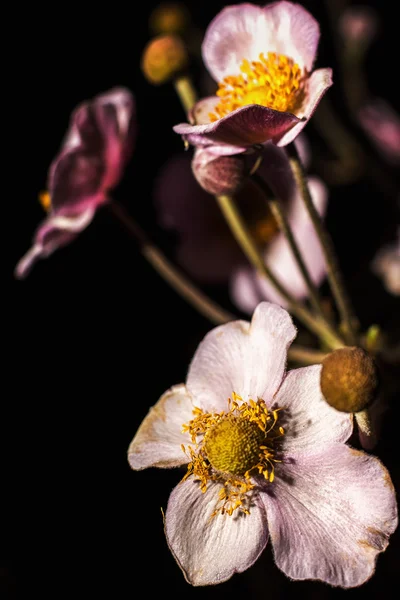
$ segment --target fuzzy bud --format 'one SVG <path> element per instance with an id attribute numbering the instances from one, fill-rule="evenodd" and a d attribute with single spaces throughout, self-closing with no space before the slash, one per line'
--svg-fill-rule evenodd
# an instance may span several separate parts
<path id="1" fill-rule="evenodd" d="M 189 21 L 189 17 L 187 9 L 183 4 L 176 2 L 165 2 L 157 6 L 150 16 L 150 20 L 149 22 L 150 28 L 155 35 L 164 34 L 182 34 L 188 26 Z"/>
<path id="2" fill-rule="evenodd" d="M 209 193 L 213 195 L 228 195 L 236 193 L 242 185 L 247 174 L 247 170 L 245 158 L 242 154 L 224 156 L 223 154 L 218 156 L 205 149 L 198 148 L 195 151 L 192 163 L 192 170 L 195 177 L 202 188 Z"/>
<path id="3" fill-rule="evenodd" d="M 171 35 L 164 35 L 155 38 L 149 42 L 144 51 L 141 65 L 143 73 L 149 82 L 155 85 L 163 84 L 170 80 L 186 68 L 188 64 L 188 54 L 185 46 L 179 37 Z"/>
<path id="4" fill-rule="evenodd" d="M 378 386 L 378 374 L 376 365 L 372 357 L 360 347 L 345 347 L 334 351 L 327 355 L 322 362 L 321 379 L 321 390 L 328 404 L 341 412 L 357 413 L 367 408 L 375 398 Z"/>

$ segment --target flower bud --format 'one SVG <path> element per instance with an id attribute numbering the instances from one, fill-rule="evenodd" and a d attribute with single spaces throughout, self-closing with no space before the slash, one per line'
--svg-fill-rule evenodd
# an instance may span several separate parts
<path id="1" fill-rule="evenodd" d="M 163 34 L 180 34 L 184 32 L 188 25 L 189 21 L 189 17 L 187 9 L 183 4 L 176 2 L 163 2 L 158 5 L 151 14 L 149 23 L 151 31 L 156 35 Z"/>
<path id="2" fill-rule="evenodd" d="M 321 379 L 321 390 L 328 404 L 341 412 L 357 413 L 367 408 L 375 398 L 378 386 L 378 374 L 376 365 L 372 357 L 360 347 L 345 347 L 334 351 L 327 355 L 322 362 Z"/>
<path id="3" fill-rule="evenodd" d="M 224 156 L 223 154 L 218 156 L 205 149 L 199 148 L 195 150 L 194 157 L 192 161 L 192 170 L 195 177 L 202 188 L 209 193 L 213 195 L 228 195 L 236 193 L 242 185 L 245 179 L 247 172 L 245 158 L 242 154 Z"/>
<path id="4" fill-rule="evenodd" d="M 155 38 L 149 42 L 145 49 L 143 54 L 141 67 L 145 76 L 150 83 L 157 85 L 165 83 L 174 77 L 188 66 L 188 54 L 185 46 L 179 37 L 171 35 L 164 35 Z"/>

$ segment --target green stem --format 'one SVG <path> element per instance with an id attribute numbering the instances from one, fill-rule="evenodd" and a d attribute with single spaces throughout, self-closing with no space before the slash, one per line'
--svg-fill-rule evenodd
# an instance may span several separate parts
<path id="1" fill-rule="evenodd" d="M 188 75 L 182 75 L 174 79 L 173 83 L 177 94 L 180 99 L 182 105 L 186 114 L 187 114 L 197 101 L 197 96 L 196 91 L 190 78 Z"/>
<path id="2" fill-rule="evenodd" d="M 310 301 L 315 311 L 321 318 L 326 320 L 323 307 L 322 306 L 318 291 L 312 280 L 297 243 L 286 215 L 282 202 L 279 198 L 270 199 L 269 190 L 263 178 L 258 175 L 258 173 L 254 173 L 252 178 L 263 192 L 268 201 L 270 209 L 279 227 L 286 239 L 289 245 L 307 288 Z"/>
<path id="3" fill-rule="evenodd" d="M 304 365 L 320 364 L 327 355 L 327 353 L 309 348 L 296 345 L 292 345 L 288 351 L 288 359 L 292 361 Z"/>
<path id="4" fill-rule="evenodd" d="M 225 195 L 215 196 L 222 212 L 236 239 L 251 263 L 260 275 L 265 278 L 273 285 L 276 290 L 287 302 L 289 311 L 294 315 L 332 349 L 342 348 L 344 344 L 340 337 L 328 327 L 325 322 L 318 318 L 313 316 L 300 302 L 296 301 L 279 281 L 270 269 L 265 263 L 253 239 L 247 226 L 235 204 L 234 200 L 229 196 Z"/>
<path id="5" fill-rule="evenodd" d="M 138 244 L 141 253 L 152 266 L 171 287 L 185 300 L 191 305 L 201 314 L 217 325 L 222 324 L 237 318 L 210 299 L 205 294 L 186 278 L 184 274 L 177 269 L 149 239 L 145 233 L 141 228 L 126 211 L 122 205 L 113 200 L 109 205 L 113 214 L 135 239 Z"/>
<path id="6" fill-rule="evenodd" d="M 353 315 L 349 299 L 344 284 L 342 276 L 331 239 L 316 208 L 315 207 L 310 194 L 306 177 L 296 148 L 294 144 L 290 144 L 289 148 L 290 164 L 296 183 L 301 193 L 306 208 L 320 242 L 326 264 L 328 280 L 337 306 L 344 330 L 344 334 L 349 344 L 356 345 L 356 338 L 355 325 L 356 321 Z"/>

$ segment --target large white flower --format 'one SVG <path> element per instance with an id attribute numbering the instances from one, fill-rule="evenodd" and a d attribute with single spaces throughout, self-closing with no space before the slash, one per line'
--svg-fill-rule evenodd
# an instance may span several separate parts
<path id="1" fill-rule="evenodd" d="M 213 329 L 200 344 L 190 366 L 186 383 L 172 388 L 163 395 L 144 420 L 130 445 L 128 456 L 132 469 L 187 466 L 186 474 L 171 494 L 165 516 L 165 532 L 169 546 L 188 582 L 196 586 L 220 583 L 251 566 L 261 554 L 270 536 L 277 566 L 292 579 L 319 579 L 336 586 L 353 587 L 365 582 L 374 571 L 376 555 L 385 549 L 390 535 L 397 527 L 397 508 L 394 490 L 388 472 L 377 459 L 344 445 L 352 431 L 351 415 L 336 411 L 325 402 L 320 391 L 320 365 L 285 372 L 288 347 L 295 337 L 296 331 L 289 314 L 277 305 L 263 302 L 256 308 L 251 322 L 235 321 Z"/>

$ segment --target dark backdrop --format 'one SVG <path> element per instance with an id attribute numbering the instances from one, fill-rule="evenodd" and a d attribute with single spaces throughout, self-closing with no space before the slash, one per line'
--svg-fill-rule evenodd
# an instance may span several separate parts
<path id="1" fill-rule="evenodd" d="M 215 588 L 191 588 L 185 581 L 165 543 L 160 507 L 166 507 L 169 492 L 179 479 L 177 471 L 131 471 L 126 458 L 127 447 L 146 412 L 169 386 L 183 381 L 194 350 L 211 325 L 171 291 L 139 254 L 135 245 L 106 209 L 100 210 L 91 226 L 72 244 L 37 265 L 25 281 L 14 281 L 12 271 L 19 257 L 27 250 L 34 230 L 43 216 L 36 194 L 45 186 L 48 165 L 57 151 L 74 105 L 116 85 L 125 85 L 137 95 L 138 135 L 135 154 L 115 195 L 171 257 L 173 238 L 157 227 L 152 195 L 154 174 L 171 154 L 182 151 L 182 143 L 171 127 L 184 118 L 172 86 L 152 87 L 144 80 L 139 67 L 140 54 L 149 37 L 148 17 L 156 2 L 141 3 L 71 4 L 48 8 L 35 5 L 18 16 L 17 41 L 12 56 L 17 84 L 8 100 L 16 96 L 14 150 L 9 152 L 10 172 L 2 175 L 11 182 L 11 190 L 4 202 L 12 211 L 11 222 L 5 222 L 8 303 L 3 315 L 6 336 L 4 370 L 4 431 L 13 435 L 3 454 L 5 471 L 12 476 L 5 484 L 3 519 L 4 563 L 1 580 L 5 596 L 13 594 L 21 554 L 26 558 L 29 594 L 41 597 L 97 597 L 102 594 L 119 600 L 168 593 L 195 598 L 269 597 L 284 598 L 302 594 L 312 598 L 359 598 L 363 594 L 394 596 L 400 547 L 399 534 L 394 535 L 388 550 L 378 558 L 377 574 L 362 588 L 345 592 L 317 583 L 291 582 L 275 567 L 269 547 L 253 568 Z M 369 271 L 369 263 L 380 244 L 394 236 L 396 218 L 395 197 L 387 197 L 367 179 L 355 184 L 331 188 L 328 222 L 356 308 L 364 325 L 377 322 L 393 332 L 398 325 L 398 305 Z M 367 2 L 378 8 L 384 26 L 368 57 L 371 89 L 390 100 L 399 110 L 396 56 L 398 35 L 389 2 Z M 393 407 L 377 451 L 399 482 L 396 443 L 398 406 Z M 322 23 L 318 66 L 337 65 L 323 2 L 315 0 L 303 3 Z M 201 30 L 223 6 L 223 2 L 203 3 L 187 1 L 193 20 Z M 209 288 L 210 293 L 231 309 L 225 289 Z M 339 110 L 343 110 L 339 80 L 330 92 Z"/>

